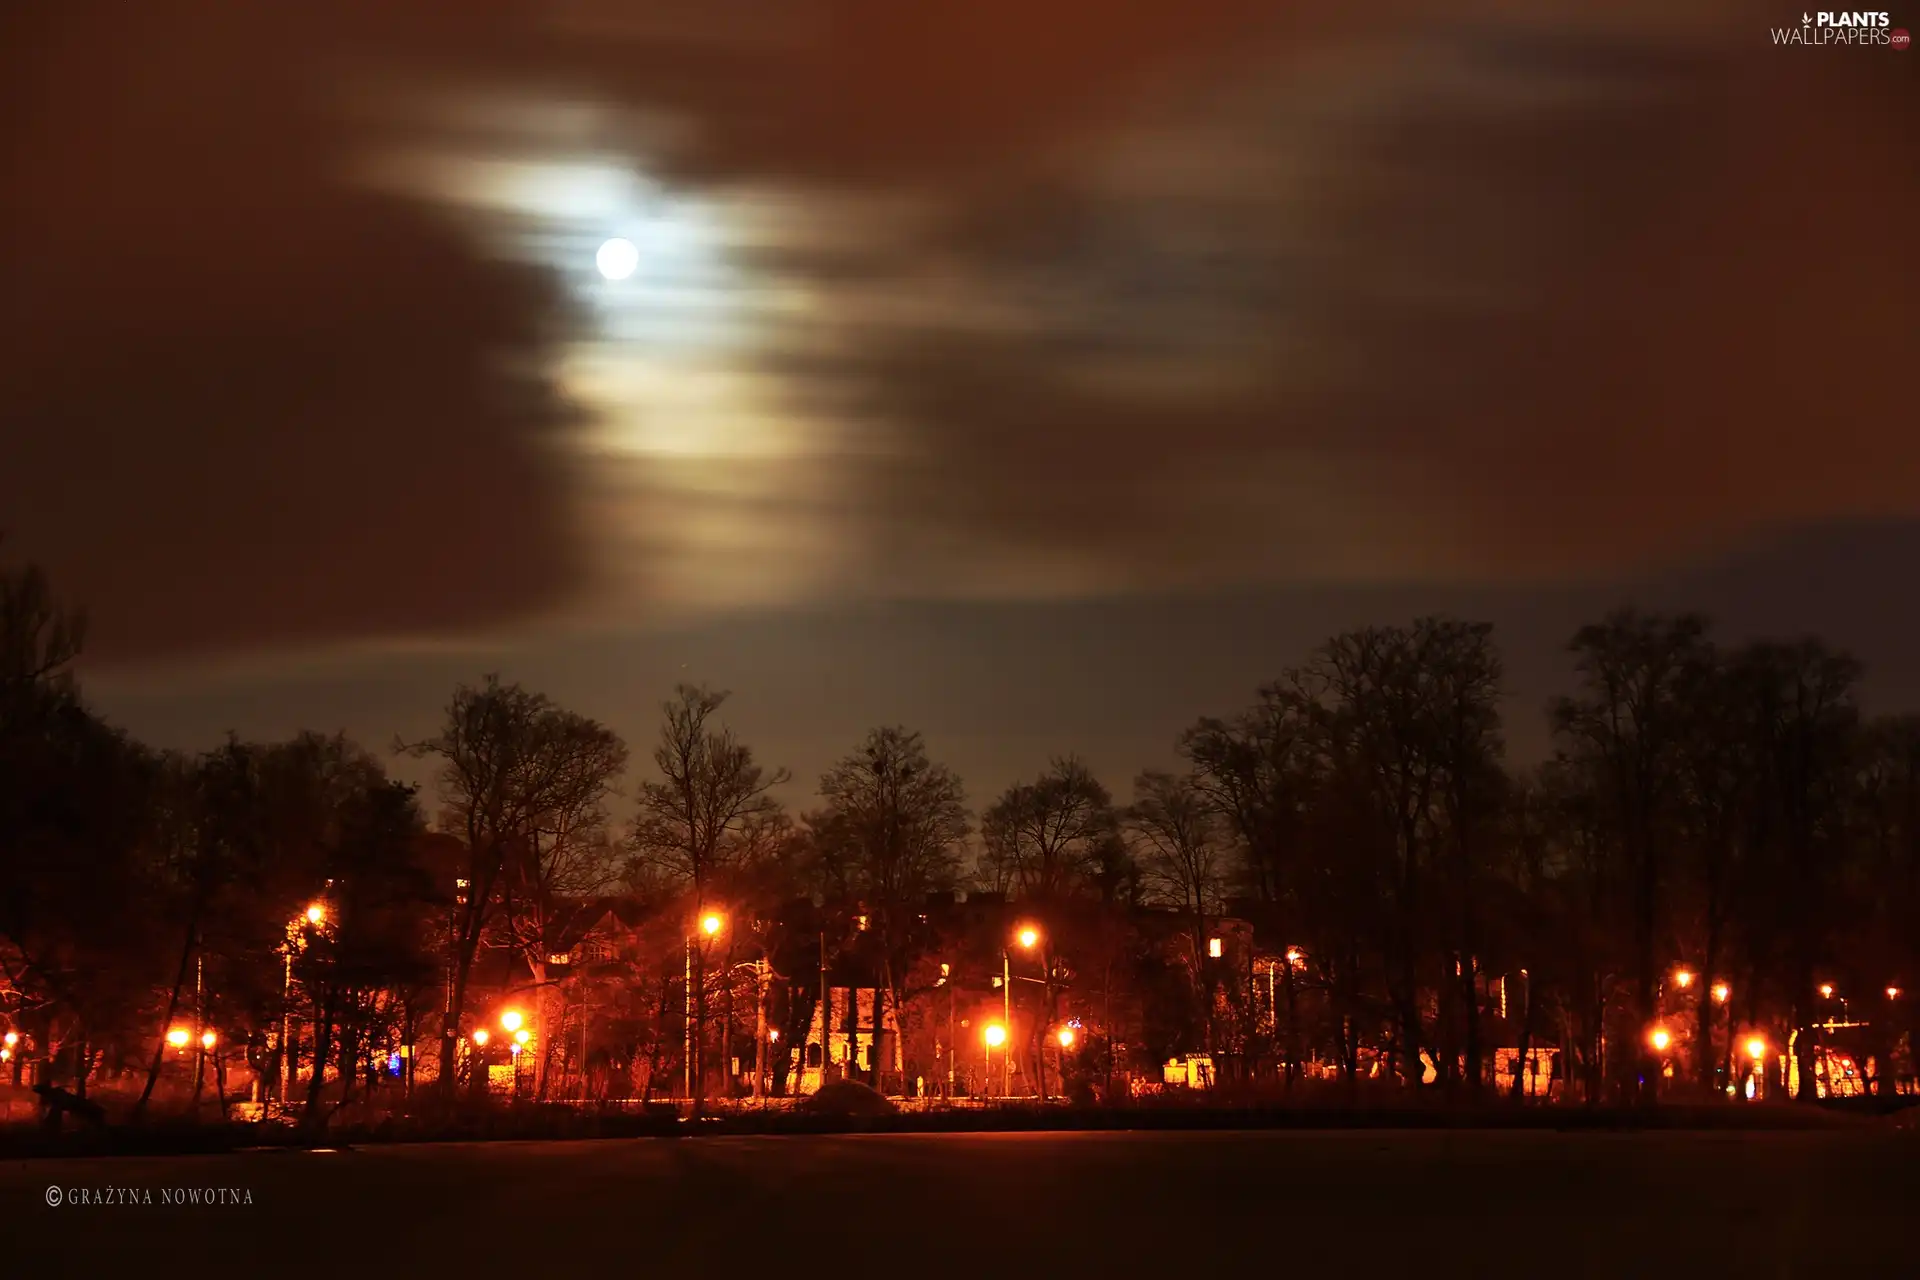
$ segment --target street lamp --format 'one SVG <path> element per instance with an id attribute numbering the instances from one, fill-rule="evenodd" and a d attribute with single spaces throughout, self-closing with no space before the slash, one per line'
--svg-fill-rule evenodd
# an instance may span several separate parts
<path id="1" fill-rule="evenodd" d="M 1834 994 L 1834 987 L 1830 984 L 1822 983 L 1818 989 L 1820 995 L 1824 998 L 1831 999 Z"/>
<path id="2" fill-rule="evenodd" d="M 472 1034 L 472 1041 L 475 1046 L 482 1048 L 486 1046 L 490 1039 L 490 1035 L 487 1029 L 483 1027 L 475 1030 Z"/>
<path id="3" fill-rule="evenodd" d="M 203 1050 L 211 1052 L 217 1043 L 217 1034 L 210 1030 L 202 1034 L 200 1039 Z"/>
<path id="4" fill-rule="evenodd" d="M 501 1014 L 500 1023 L 502 1029 L 510 1033 L 519 1031 L 523 1024 L 523 1016 L 519 1011 L 510 1009 Z"/>
<path id="5" fill-rule="evenodd" d="M 704 965 L 700 966 L 700 981 L 696 984 L 696 955 L 700 933 L 710 941 L 721 932 L 726 922 L 722 913 L 709 911 L 699 918 L 696 932 L 689 934 L 686 944 L 685 977 L 685 1034 L 684 1071 L 686 1092 L 691 1101 L 692 1114 L 697 1118 L 700 1113 L 704 1080 L 699 1061 L 705 1014 Z M 826 1059 L 830 1049 L 830 1019 L 823 1005 L 822 1025 L 823 1029 L 822 1080 L 825 1081 Z"/>
<path id="6" fill-rule="evenodd" d="M 1757 1064 L 1766 1056 L 1767 1044 L 1763 1037 L 1756 1035 L 1751 1037 L 1746 1041 L 1745 1048 L 1750 1059 Z"/>
<path id="7" fill-rule="evenodd" d="M 1670 1034 L 1663 1026 L 1656 1026 L 1649 1034 L 1649 1043 L 1656 1052 L 1665 1053 L 1673 1040 Z"/>
<path id="8" fill-rule="evenodd" d="M 1889 985 L 1885 990 L 1885 994 L 1889 1000 L 1895 1000 L 1899 998 L 1901 994 L 1901 988 Z M 11 1037 L 9 1037 L 9 1042 L 11 1041 Z"/>
<path id="9" fill-rule="evenodd" d="M 1724 1004 L 1729 1000 L 1731 992 L 1729 984 L 1723 982 L 1714 984 L 1711 990 L 1712 997 L 1715 1002 Z"/>
<path id="10" fill-rule="evenodd" d="M 187 1027 L 173 1027 L 167 1032 L 166 1039 L 169 1045 L 177 1049 L 184 1049 L 191 1037 Z"/>
<path id="11" fill-rule="evenodd" d="M 308 906 L 305 912 L 305 918 L 308 924 L 318 928 L 325 923 L 327 913 L 324 904 L 316 902 Z"/>
<path id="12" fill-rule="evenodd" d="M 1033 926 L 1025 926 L 1018 932 L 1018 942 L 1025 949 L 1031 949 L 1037 944 L 1040 935 Z"/>
<path id="13" fill-rule="evenodd" d="M 1690 970 L 1683 968 L 1674 972 L 1674 980 L 1677 986 L 1683 990 L 1689 988 L 1692 984 L 1696 975 Z"/>
<path id="14" fill-rule="evenodd" d="M 1070 1049 L 1074 1043 L 1076 1038 L 1073 1028 L 1069 1027 L 1062 1027 L 1058 1033 L 1057 1038 L 1062 1049 Z"/>

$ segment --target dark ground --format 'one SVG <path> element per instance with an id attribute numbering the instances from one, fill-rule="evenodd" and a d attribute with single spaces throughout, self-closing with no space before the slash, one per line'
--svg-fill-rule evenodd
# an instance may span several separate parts
<path id="1" fill-rule="evenodd" d="M 878 1135 L 419 1145 L 201 1156 L 11 1161 L 0 1164 L 0 1273 L 15 1275 L 553 1275 L 599 1277 L 778 1275 L 1029 1277 L 1262 1275 L 1575 1276 L 1920 1276 L 1920 1140 L 1865 1126 L 1847 1131 L 1714 1133 L 1284 1132 Z M 161 1207 L 162 1187 L 226 1187 L 251 1194 L 252 1205 Z M 155 1205 L 73 1205 L 75 1189 L 141 1188 Z M 47 1207 L 47 1186 L 61 1186 L 66 1204 Z"/>

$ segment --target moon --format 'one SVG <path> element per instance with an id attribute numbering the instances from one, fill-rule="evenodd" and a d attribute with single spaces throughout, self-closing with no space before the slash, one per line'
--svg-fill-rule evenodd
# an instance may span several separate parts
<path id="1" fill-rule="evenodd" d="M 637 249 L 628 239 L 614 238 L 606 241 L 599 247 L 595 259 L 597 268 L 603 277 L 611 281 L 623 280 L 632 275 L 638 266 L 639 254 Z"/>

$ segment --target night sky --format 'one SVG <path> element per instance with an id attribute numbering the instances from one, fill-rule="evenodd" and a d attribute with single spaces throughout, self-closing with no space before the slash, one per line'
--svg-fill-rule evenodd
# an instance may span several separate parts
<path id="1" fill-rule="evenodd" d="M 86 686 L 104 712 L 160 746 L 343 728 L 375 746 L 428 731 L 454 682 L 497 669 L 646 742 L 655 704 L 679 678 L 733 688 L 732 722 L 806 782 L 876 722 L 917 726 L 981 799 L 1060 752 L 1081 750 L 1118 790 L 1198 714 L 1227 712 L 1335 629 L 1438 610 L 1492 620 L 1509 658 L 1514 756 L 1545 751 L 1542 711 L 1573 627 L 1622 602 L 1708 610 L 1731 636 L 1819 632 L 1867 660 L 1874 709 L 1920 709 L 1920 446 L 1912 361 L 1920 331 L 1920 54 L 1771 46 L 1766 29 L 1800 14 L 1736 4 L 1009 0 L 544 0 L 286 5 L 28 2 L 0 15 L 0 524 L 8 557 L 38 559 L 92 619 Z M 593 255 L 612 236 L 641 251 L 631 279 L 602 280 Z"/>

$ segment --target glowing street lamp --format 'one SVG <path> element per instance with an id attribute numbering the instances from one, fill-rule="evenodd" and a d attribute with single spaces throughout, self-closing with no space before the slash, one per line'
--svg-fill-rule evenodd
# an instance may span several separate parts
<path id="1" fill-rule="evenodd" d="M 710 938 L 716 936 L 725 923 L 720 914 L 710 913 L 701 920 L 701 929 Z"/>
<path id="2" fill-rule="evenodd" d="M 489 1041 L 490 1035 L 486 1028 L 483 1027 L 475 1030 L 472 1034 L 472 1040 L 475 1046 L 480 1047 L 484 1047 Z"/>
<path id="3" fill-rule="evenodd" d="M 1020 945 L 1025 949 L 1031 950 L 1037 943 L 1039 939 L 1039 932 L 1033 926 L 1025 926 L 1018 932 L 1017 939 Z"/>
<path id="4" fill-rule="evenodd" d="M 207 1031 L 199 1038 L 203 1049 L 207 1051 L 212 1051 L 217 1042 L 217 1036 L 215 1032 L 211 1031 Z"/>
<path id="5" fill-rule="evenodd" d="M 325 923 L 327 915 L 325 905 L 317 902 L 308 906 L 304 914 L 307 924 L 318 927 Z"/>
<path id="6" fill-rule="evenodd" d="M 519 1047 L 525 1046 L 530 1041 L 530 1032 L 524 1029 L 521 1029 L 514 1032 L 513 1038 L 517 1051 Z"/>
<path id="7" fill-rule="evenodd" d="M 990 1024 L 984 1029 L 983 1036 L 986 1044 L 991 1048 L 997 1048 L 1004 1044 L 1006 1037 L 1006 1031 L 1004 1027 L 998 1024 Z"/>
<path id="8" fill-rule="evenodd" d="M 522 1027 L 524 1020 L 523 1016 L 519 1011 L 510 1009 L 501 1014 L 500 1023 L 502 1029 L 510 1033 L 518 1031 Z"/>
<path id="9" fill-rule="evenodd" d="M 19 1037 L 16 1032 L 8 1031 L 0 1040 L 3 1040 L 5 1047 L 10 1048 L 14 1047 L 18 1042 Z"/>
<path id="10" fill-rule="evenodd" d="M 1728 983 L 1715 983 L 1711 990 L 1711 995 L 1715 1002 L 1724 1004 L 1730 999 L 1731 989 Z"/>
<path id="11" fill-rule="evenodd" d="M 1823 984 L 1818 987 L 1820 995 L 1824 998 L 1832 999 L 1834 992 L 1834 987 L 1830 984 Z"/>
<path id="12" fill-rule="evenodd" d="M 1668 1049 L 1672 1042 L 1672 1037 L 1665 1027 L 1655 1027 L 1649 1034 L 1649 1043 L 1656 1052 L 1665 1053 Z"/>
<path id="13" fill-rule="evenodd" d="M 186 1027 L 174 1027 L 167 1032 L 166 1039 L 169 1044 L 177 1049 L 186 1047 L 192 1036 Z"/>
<path id="14" fill-rule="evenodd" d="M 1058 1031 L 1057 1039 L 1062 1049 L 1070 1049 L 1074 1043 L 1076 1038 L 1074 1029 L 1070 1027 L 1063 1027 Z"/>
<path id="15" fill-rule="evenodd" d="M 1895 1000 L 1899 998 L 1901 994 L 1901 989 L 1897 986 L 1888 986 L 1885 990 L 1886 997 L 1890 1000 Z M 9 1036 L 9 1044 L 11 1041 L 11 1036 Z"/>
<path id="16" fill-rule="evenodd" d="M 1745 1048 L 1750 1059 L 1756 1063 L 1760 1062 L 1766 1055 L 1767 1043 L 1763 1037 L 1757 1035 L 1751 1037 L 1746 1041 Z"/>
<path id="17" fill-rule="evenodd" d="M 1691 971 L 1684 968 L 1675 971 L 1674 980 L 1677 986 L 1683 990 L 1691 987 L 1696 975 Z"/>

